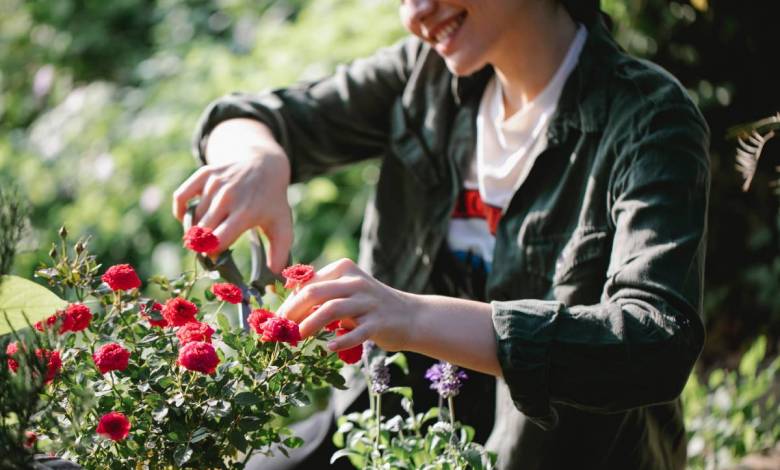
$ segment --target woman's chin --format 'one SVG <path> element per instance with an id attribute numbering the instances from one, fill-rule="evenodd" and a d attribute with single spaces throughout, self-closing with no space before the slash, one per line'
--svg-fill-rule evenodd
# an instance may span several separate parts
<path id="1" fill-rule="evenodd" d="M 475 73 L 482 68 L 486 64 L 479 64 L 472 61 L 459 60 L 459 58 L 452 58 L 444 57 L 445 63 L 449 71 L 454 75 L 460 77 L 471 75 Z"/>

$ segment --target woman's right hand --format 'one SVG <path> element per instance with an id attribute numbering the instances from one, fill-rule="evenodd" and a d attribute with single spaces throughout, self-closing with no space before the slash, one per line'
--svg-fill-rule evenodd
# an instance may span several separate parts
<path id="1" fill-rule="evenodd" d="M 195 213 L 194 223 L 199 226 L 212 229 L 221 242 L 217 252 L 224 251 L 247 230 L 258 226 L 269 239 L 268 267 L 275 272 L 280 272 L 286 265 L 293 236 L 291 211 L 287 199 L 287 190 L 290 180 L 290 165 L 284 150 L 274 139 L 269 129 L 259 122 L 247 119 L 234 119 L 223 122 L 214 129 L 209 137 L 206 150 L 208 164 L 195 171 L 173 194 L 173 213 L 177 219 L 182 220 L 189 200 L 195 197 L 201 197 Z"/>

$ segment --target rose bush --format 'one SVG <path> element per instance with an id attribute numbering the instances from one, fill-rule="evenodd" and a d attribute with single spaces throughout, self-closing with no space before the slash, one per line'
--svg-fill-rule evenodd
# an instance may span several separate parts
<path id="1" fill-rule="evenodd" d="M 238 288 L 223 284 L 207 285 L 200 299 L 191 295 L 213 281 L 210 273 L 187 272 L 174 279 L 155 277 L 144 287 L 131 265 L 120 265 L 103 270 L 86 249 L 86 241 L 79 241 L 74 248 L 63 245 L 52 251 L 53 265 L 40 268 L 36 273 L 62 295 L 73 299 L 67 307 L 39 323 L 31 333 L 38 343 L 51 345 L 51 350 L 12 343 L 5 348 L 7 367 L 14 374 L 28 373 L 17 359 L 20 350 L 33 351 L 45 365 L 45 387 L 41 395 L 49 420 L 32 420 L 29 431 L 38 436 L 36 446 L 74 461 L 86 468 L 241 468 L 253 452 L 284 452 L 303 443 L 281 424 L 292 408 L 308 404 L 310 389 L 330 386 L 343 387 L 344 381 L 338 370 L 344 363 L 323 346 L 332 333 L 326 331 L 302 340 L 296 323 L 276 316 L 266 305 L 257 305 L 249 321 L 253 331 L 238 329 L 221 310 L 225 303 L 242 302 L 236 295 Z M 186 244 L 197 251 L 209 251 L 209 234 L 187 234 Z M 274 296 L 282 302 L 289 291 L 277 283 Z M 155 293 L 155 299 L 143 296 L 142 287 Z M 53 420 L 61 425 L 55 429 L 45 424 Z"/>

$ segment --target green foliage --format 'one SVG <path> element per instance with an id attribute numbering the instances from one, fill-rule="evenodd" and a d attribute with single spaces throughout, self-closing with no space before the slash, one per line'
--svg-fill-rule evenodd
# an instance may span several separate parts
<path id="1" fill-rule="evenodd" d="M 27 208 L 25 204 L 18 193 L 10 183 L 0 177 L 0 276 L 8 273 L 13 262 L 17 247 L 17 244 L 22 236 L 27 213 Z"/>
<path id="2" fill-rule="evenodd" d="M 390 387 L 378 392 L 374 387 L 372 374 L 378 361 L 386 367 L 394 365 L 401 369 L 404 374 L 408 374 L 407 360 L 403 353 L 396 353 L 389 357 L 372 344 L 364 352 L 361 362 L 368 386 L 370 408 L 360 412 L 353 412 L 337 419 L 338 428 L 333 437 L 334 444 L 340 448 L 331 458 L 331 463 L 346 457 L 355 468 L 377 470 L 381 469 L 436 470 L 461 469 L 486 470 L 493 469 L 495 464 L 495 454 L 490 453 L 481 445 L 473 441 L 475 433 L 474 429 L 455 420 L 453 397 L 449 397 L 446 407 L 434 407 L 423 413 L 415 412 L 413 404 L 413 390 L 409 387 Z M 408 416 L 394 416 L 386 419 L 382 413 L 382 396 L 388 393 L 402 395 L 401 405 Z M 379 378 L 382 383 L 388 378 Z"/>
<path id="3" fill-rule="evenodd" d="M 46 415 L 62 425 L 53 429 L 47 421 L 27 420 L 25 425 L 48 437 L 47 448 L 89 469 L 150 467 L 155 468 L 242 468 L 253 452 L 273 453 L 304 444 L 279 422 L 294 408 L 308 405 L 308 390 L 344 384 L 338 372 L 341 362 L 324 348 L 326 332 L 307 338 L 295 347 L 285 343 L 260 341 L 257 335 L 233 327 L 222 312 L 223 302 L 198 300 L 200 321 L 216 326 L 212 340 L 219 362 L 213 374 L 185 369 L 181 361 L 185 340 L 179 336 L 182 330 L 154 326 L 143 319 L 162 320 L 162 316 L 151 308 L 155 301 L 142 296 L 138 290 L 113 291 L 98 278 L 95 258 L 88 253 L 85 240 L 78 241 L 74 247 L 66 246 L 62 232 L 63 244 L 54 256 L 54 266 L 38 269 L 49 283 L 60 291 L 70 293 L 80 302 L 89 306 L 93 316 L 83 331 L 63 329 L 69 323 L 60 316 L 51 317 L 55 320 L 39 337 L 62 355 L 62 372 L 42 392 L 42 403 L 46 408 Z M 207 273 L 188 272 L 174 279 L 155 277 L 156 288 L 167 297 L 188 297 L 196 283 L 209 277 Z M 130 351 L 127 368 L 104 372 L 99 370 L 95 354 L 101 345 L 116 343 Z M 128 438 L 113 441 L 95 433 L 100 419 L 110 412 L 120 412 L 128 418 L 131 428 Z M 289 292 L 282 290 L 276 293 L 284 299 Z"/>
<path id="4" fill-rule="evenodd" d="M 701 382 L 695 375 L 691 376 L 683 394 L 689 442 L 689 466 L 694 469 L 715 468 L 731 465 L 748 453 L 771 449 L 780 439 L 780 410 L 777 393 L 774 388 L 780 367 L 780 356 L 762 366 L 768 359 L 766 355 L 766 337 L 760 337 L 743 355 L 737 370 L 716 369 L 709 374 L 706 382 Z"/>
<path id="5" fill-rule="evenodd" d="M 64 308 L 68 304 L 43 286 L 16 276 L 7 275 L 0 277 L 0 315 L 7 314 L 7 321 L 3 320 L 0 324 L 0 335 L 6 334 L 13 330 L 24 328 L 28 323 L 34 323 L 47 317 L 57 310 Z"/>

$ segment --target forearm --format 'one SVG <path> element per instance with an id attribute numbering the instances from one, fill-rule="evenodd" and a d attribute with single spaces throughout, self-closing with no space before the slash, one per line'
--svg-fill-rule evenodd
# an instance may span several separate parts
<path id="1" fill-rule="evenodd" d="M 497 358 L 495 334 L 491 315 L 492 311 L 491 304 L 461 299 L 430 295 L 412 295 L 412 303 L 416 305 L 407 348 L 411 351 L 450 362 L 463 367 L 496 376 L 501 376 L 501 369 Z"/>
<path id="2" fill-rule="evenodd" d="M 270 155 L 286 156 L 282 146 L 275 140 L 269 127 L 257 120 L 246 118 L 237 118 L 224 121 L 217 125 L 208 137 L 206 144 L 205 158 L 209 164 L 226 164 L 239 161 L 249 156 Z"/>

